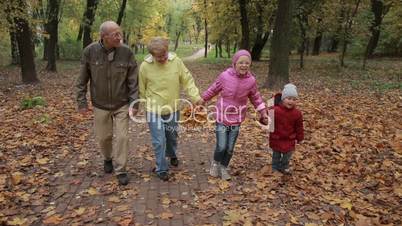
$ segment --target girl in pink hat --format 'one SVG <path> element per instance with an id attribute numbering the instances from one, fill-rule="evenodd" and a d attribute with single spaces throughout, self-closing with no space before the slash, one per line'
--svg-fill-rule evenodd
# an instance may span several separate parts
<path id="1" fill-rule="evenodd" d="M 210 175 L 214 177 L 220 176 L 223 180 L 228 180 L 231 178 L 227 170 L 227 168 L 231 159 L 241 124 L 245 119 L 248 99 L 260 114 L 260 121 L 267 125 L 268 117 L 265 109 L 265 105 L 261 96 L 257 89 L 256 80 L 250 70 L 251 62 L 251 54 L 246 50 L 240 50 L 232 57 L 232 65 L 219 75 L 215 81 L 202 95 L 202 99 L 204 103 L 208 101 L 220 93 L 216 106 L 216 147 L 214 153 L 214 158 L 211 164 Z"/>

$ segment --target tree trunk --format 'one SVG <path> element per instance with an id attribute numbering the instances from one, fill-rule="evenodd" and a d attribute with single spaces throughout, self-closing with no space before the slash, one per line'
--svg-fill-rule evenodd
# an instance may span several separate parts
<path id="1" fill-rule="evenodd" d="M 77 39 L 77 41 L 81 41 L 82 40 L 83 32 L 83 23 L 84 23 L 83 21 L 80 25 L 78 34 Z M 85 14 L 84 12 L 84 16 L 85 18 Z"/>
<path id="2" fill-rule="evenodd" d="M 9 25 L 9 33 L 10 39 L 11 53 L 12 59 L 11 63 L 12 65 L 16 65 L 20 64 L 20 54 L 18 49 L 17 30 L 14 25 L 14 20 L 13 16 L 15 12 L 15 7 L 12 6 L 13 2 L 9 2 L 4 4 L 5 9 L 6 19 Z"/>
<path id="3" fill-rule="evenodd" d="M 290 37 L 292 12 L 292 0 L 282 0 L 278 2 L 278 5 L 271 47 L 269 69 L 269 73 L 264 85 L 265 87 L 273 89 L 278 89 L 282 88 L 285 84 L 289 82 L 289 63 L 290 41 Z"/>
<path id="4" fill-rule="evenodd" d="M 371 58 L 378 44 L 381 29 L 380 29 L 382 21 L 384 14 L 384 5 L 383 1 L 379 0 L 371 0 L 371 11 L 372 11 L 374 15 L 374 19 L 371 24 L 370 28 L 371 34 L 369 41 L 366 48 L 366 56 L 367 58 Z"/>
<path id="5" fill-rule="evenodd" d="M 124 15 L 127 2 L 127 0 L 123 0 L 120 8 L 118 16 L 117 21 L 116 23 L 120 26 L 122 22 L 122 21 Z"/>
<path id="6" fill-rule="evenodd" d="M 343 37 L 342 52 L 340 58 L 340 63 L 343 68 L 345 66 L 344 61 L 347 49 L 347 45 L 349 44 L 349 34 L 353 24 L 353 19 L 357 13 L 361 0 L 357 0 L 354 10 L 351 15 L 347 15 L 346 25 L 344 27 Z"/>
<path id="7" fill-rule="evenodd" d="M 319 55 L 321 46 L 322 36 L 322 32 L 320 31 L 318 31 L 316 36 L 314 40 L 313 50 L 312 55 Z"/>
<path id="8" fill-rule="evenodd" d="M 48 40 L 47 51 L 48 63 L 46 67 L 46 70 L 55 72 L 57 71 L 56 64 L 56 52 L 57 48 L 58 32 L 59 12 L 60 4 L 59 0 L 49 0 L 48 3 L 48 20 L 45 26 L 47 33 L 51 36 Z"/>
<path id="9" fill-rule="evenodd" d="M 222 58 L 223 58 L 222 49 L 222 41 L 220 38 L 218 42 L 218 46 L 219 52 L 218 50 L 219 54 L 219 57 Z"/>
<path id="10" fill-rule="evenodd" d="M 241 18 L 240 19 L 241 23 L 242 37 L 240 48 L 243 49 L 250 50 L 249 31 L 249 25 L 247 13 L 247 0 L 238 0 L 240 11 Z"/>
<path id="11" fill-rule="evenodd" d="M 306 56 L 309 56 L 310 54 L 310 44 L 311 42 L 309 38 L 306 39 L 305 50 Z"/>
<path id="12" fill-rule="evenodd" d="M 307 38 L 306 37 L 306 32 L 307 34 L 306 27 L 308 27 L 308 18 L 306 14 L 299 14 L 297 18 L 298 18 L 299 25 L 300 29 L 301 39 L 302 40 L 301 43 L 299 50 L 300 57 L 300 61 L 299 65 L 302 70 L 304 67 L 304 55 L 306 43 Z"/>
<path id="13" fill-rule="evenodd" d="M 45 37 L 43 40 L 43 56 L 42 60 L 47 61 L 48 59 L 48 51 L 49 53 L 48 48 L 49 44 L 47 43 L 49 43 L 48 38 Z"/>
<path id="14" fill-rule="evenodd" d="M 20 63 L 20 56 L 19 52 L 18 47 L 17 35 L 16 32 L 14 32 L 10 31 L 10 35 L 11 51 L 12 60 L 11 63 L 13 65 L 19 65 Z"/>
<path id="15" fill-rule="evenodd" d="M 21 0 L 13 0 L 12 4 L 15 10 L 10 11 L 17 11 L 12 14 L 14 17 L 14 21 L 17 29 L 16 32 L 18 47 L 20 54 L 21 68 L 22 82 L 26 84 L 36 83 L 39 82 L 37 77 L 36 68 L 34 60 L 33 45 L 32 36 L 32 32 L 27 20 L 23 16 L 27 14 L 27 7 L 25 1 Z"/>
<path id="16" fill-rule="evenodd" d="M 226 48 L 227 56 L 230 60 L 231 55 L 230 52 L 230 41 L 228 37 L 226 40 Z"/>
<path id="17" fill-rule="evenodd" d="M 98 0 L 87 0 L 87 4 L 84 18 L 83 31 L 83 48 L 84 48 L 90 44 L 92 43 L 91 30 L 92 25 L 95 19 L 95 14 L 98 2 Z"/>
<path id="18" fill-rule="evenodd" d="M 207 58 L 208 54 L 208 32 L 207 25 L 207 21 L 205 18 L 205 37 L 204 52 L 204 58 Z"/>
<path id="19" fill-rule="evenodd" d="M 57 41 L 56 50 L 56 59 L 59 60 L 60 60 L 60 46 L 58 42 Z"/>
<path id="20" fill-rule="evenodd" d="M 337 52 L 338 46 L 339 41 L 337 37 L 336 38 L 334 34 L 334 37 L 331 38 L 331 43 L 328 49 L 329 54 L 330 53 Z"/>
<path id="21" fill-rule="evenodd" d="M 217 43 L 215 45 L 215 58 L 218 58 L 219 54 L 218 53 L 218 40 Z"/>
<path id="22" fill-rule="evenodd" d="M 205 34 L 205 42 L 204 47 L 205 51 L 204 54 L 204 58 L 207 58 L 208 54 L 208 37 L 207 18 L 205 14 L 204 22 Z M 204 0 L 204 7 L 205 11 L 204 13 L 206 14 L 207 8 L 207 0 Z"/>
<path id="23" fill-rule="evenodd" d="M 264 24 L 262 18 L 263 11 L 261 5 L 257 2 L 256 6 L 258 14 L 257 19 L 257 32 L 254 44 L 251 51 L 252 60 L 255 61 L 259 61 L 261 57 L 262 51 L 269 37 L 269 31 L 265 32 L 264 33 L 263 28 Z M 272 21 L 273 17 L 271 17 L 269 23 L 270 24 L 272 24 Z"/>
<path id="24" fill-rule="evenodd" d="M 176 51 L 178 47 L 179 43 L 179 39 L 181 34 L 181 31 L 177 32 L 176 33 L 176 37 L 174 51 Z"/>
<path id="25" fill-rule="evenodd" d="M 233 48 L 233 53 L 234 55 L 237 51 L 237 42 L 235 42 Z"/>
<path id="26" fill-rule="evenodd" d="M 265 45 L 268 40 L 269 36 L 269 33 L 267 32 L 260 35 L 257 34 L 256 40 L 251 52 L 252 60 L 259 61 L 261 57 L 262 53 L 262 49 L 263 50 Z"/>

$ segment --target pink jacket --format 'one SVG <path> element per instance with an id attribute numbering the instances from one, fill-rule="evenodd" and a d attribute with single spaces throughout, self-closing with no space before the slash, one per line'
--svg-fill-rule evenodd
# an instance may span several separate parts
<path id="1" fill-rule="evenodd" d="M 240 125 L 245 119 L 247 107 L 247 100 L 249 99 L 257 110 L 258 111 L 265 110 L 265 105 L 261 96 L 257 89 L 255 77 L 250 73 L 240 77 L 234 68 L 229 68 L 220 74 L 213 84 L 202 94 L 202 99 L 207 102 L 219 93 L 220 93 L 216 106 L 216 121 L 227 126 L 234 125 Z"/>

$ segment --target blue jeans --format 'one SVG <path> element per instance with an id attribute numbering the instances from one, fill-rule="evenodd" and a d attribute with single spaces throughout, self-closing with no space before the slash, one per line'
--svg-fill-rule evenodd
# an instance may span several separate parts
<path id="1" fill-rule="evenodd" d="M 156 171 L 158 174 L 168 171 L 168 165 L 165 157 L 176 158 L 177 143 L 179 112 L 174 113 L 166 115 L 159 115 L 151 112 L 147 112 L 147 117 L 148 125 L 150 130 L 153 148 L 155 153 L 156 161 Z"/>
<path id="2" fill-rule="evenodd" d="M 226 126 L 222 124 L 218 123 L 216 123 L 216 147 L 214 153 L 214 160 L 224 166 L 227 167 L 233 155 L 233 152 L 237 138 L 239 133 L 240 125 L 234 126 Z"/>
<path id="3" fill-rule="evenodd" d="M 286 153 L 279 152 L 277 151 L 273 151 L 272 160 L 272 170 L 278 170 L 278 171 L 287 169 L 288 167 L 289 169 L 289 162 L 291 158 L 293 151 L 290 151 Z"/>

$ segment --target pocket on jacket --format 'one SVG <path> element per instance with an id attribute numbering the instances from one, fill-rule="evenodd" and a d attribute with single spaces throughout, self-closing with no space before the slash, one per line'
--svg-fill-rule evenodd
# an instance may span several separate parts
<path id="1" fill-rule="evenodd" d="M 99 61 L 91 61 L 90 63 L 90 67 L 91 71 L 95 73 L 99 73 L 99 70 L 103 70 L 103 66 L 104 66 L 103 62 Z M 101 71 L 100 71 L 101 73 L 103 72 Z"/>
<path id="2" fill-rule="evenodd" d="M 126 75 L 128 67 L 128 64 L 124 62 L 116 62 L 114 65 L 114 67 L 116 74 Z"/>

